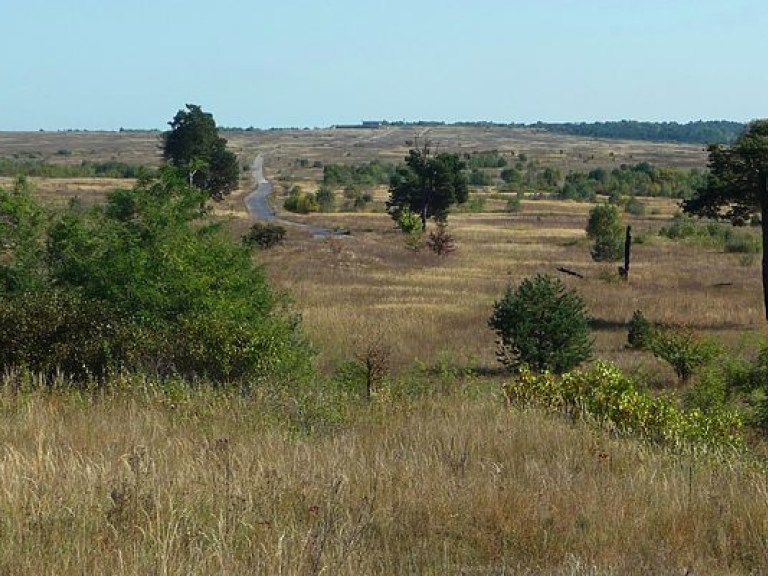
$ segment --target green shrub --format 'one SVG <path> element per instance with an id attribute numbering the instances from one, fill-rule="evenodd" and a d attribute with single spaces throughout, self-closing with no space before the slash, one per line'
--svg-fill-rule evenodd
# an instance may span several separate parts
<path id="1" fill-rule="evenodd" d="M 300 214 L 307 214 L 318 211 L 320 210 L 320 206 L 314 194 L 309 194 L 301 192 L 300 188 L 296 185 L 292 190 L 288 197 L 284 202 L 284 208 L 289 211 Z"/>
<path id="2" fill-rule="evenodd" d="M 494 312 L 488 323 L 498 336 L 499 346 L 498 356 L 501 363 L 513 370 L 518 370 L 524 363 L 536 372 L 551 371 L 557 373 L 566 372 L 591 356 L 593 343 L 590 333 L 585 301 L 575 292 L 567 289 L 559 279 L 544 274 L 523 280 L 518 287 L 508 286 L 503 298 L 494 304 Z"/>
<path id="3" fill-rule="evenodd" d="M 286 233 L 286 229 L 280 225 L 272 223 L 255 222 L 251 227 L 248 233 L 241 239 L 246 246 L 257 247 L 267 249 L 273 248 L 282 242 Z"/>
<path id="4" fill-rule="evenodd" d="M 476 194 L 472 194 L 467 202 L 464 207 L 464 210 L 468 212 L 477 213 L 484 211 L 486 204 L 486 197 Z"/>
<path id="5" fill-rule="evenodd" d="M 220 225 L 203 222 L 207 193 L 188 185 L 185 175 L 172 168 L 161 171 L 159 177 L 142 179 L 133 189 L 111 191 L 105 204 L 86 209 L 77 203 L 55 216 L 37 243 L 45 249 L 35 253 L 34 267 L 39 270 L 40 284 L 32 289 L 20 285 L 0 291 L 0 368 L 24 367 L 49 376 L 59 371 L 79 379 L 104 376 L 112 370 L 138 370 L 191 378 L 202 377 L 221 383 L 241 378 L 252 382 L 308 375 L 311 352 L 302 336 L 299 323 L 284 304 L 282 297 L 270 290 L 264 271 L 253 264 L 250 249 L 232 240 Z M 19 222 L 28 227 L 34 212 L 23 213 Z M 18 255 L 13 247 L 11 261 Z"/>
<path id="6" fill-rule="evenodd" d="M 632 196 L 625 202 L 624 207 L 625 212 L 637 217 L 644 216 L 646 212 L 646 208 L 645 204 L 638 199 L 636 197 Z"/>
<path id="7" fill-rule="evenodd" d="M 666 361 L 671 365 L 682 384 L 686 384 L 696 372 L 720 355 L 722 351 L 715 341 L 697 336 L 694 331 L 688 328 L 661 328 L 654 330 L 648 346 L 655 356 Z"/>
<path id="8" fill-rule="evenodd" d="M 422 230 L 422 223 L 420 216 L 406 207 L 401 210 L 396 220 L 396 225 L 400 230 L 402 232 L 409 235 L 420 234 Z"/>
<path id="9" fill-rule="evenodd" d="M 470 185 L 484 187 L 493 185 L 493 179 L 491 175 L 484 171 L 477 168 L 471 170 L 468 180 Z"/>
<path id="10" fill-rule="evenodd" d="M 756 235 L 746 230 L 729 229 L 726 235 L 724 245 L 724 251 L 727 253 L 737 253 L 750 255 L 755 254 L 760 254 L 762 250 L 762 246 L 760 238 Z"/>
<path id="11" fill-rule="evenodd" d="M 628 338 L 629 347 L 638 350 L 644 350 L 648 349 L 653 333 L 653 326 L 640 310 L 635 310 L 629 323 Z"/>
<path id="12" fill-rule="evenodd" d="M 624 231 L 617 206 L 606 204 L 596 206 L 590 210 L 588 223 L 586 229 L 587 237 L 593 241 L 591 252 L 592 259 L 599 262 L 622 260 L 624 253 Z"/>
<path id="13" fill-rule="evenodd" d="M 330 186 L 322 185 L 315 194 L 314 197 L 321 212 L 334 212 L 336 205 L 336 193 Z"/>
<path id="14" fill-rule="evenodd" d="M 141 342 L 137 328 L 130 320 L 122 317 L 103 302 L 83 297 L 74 291 L 56 290 L 8 294 L 0 300 L 0 364 L 3 368 L 22 367 L 50 378 L 59 373 L 82 380 L 101 378 L 134 362 Z"/>
<path id="15" fill-rule="evenodd" d="M 504 386 L 505 395 L 510 402 L 517 405 L 538 407 L 567 414 L 606 429 L 621 436 L 638 438 L 678 449 L 696 449 L 700 447 L 716 449 L 737 449 L 743 447 L 742 420 L 736 412 L 713 408 L 707 412 L 697 409 L 681 410 L 669 398 L 652 396 L 638 388 L 633 381 L 612 364 L 599 362 L 588 371 L 570 372 L 559 377 L 552 374 L 536 374 L 524 368 L 514 380 Z"/>

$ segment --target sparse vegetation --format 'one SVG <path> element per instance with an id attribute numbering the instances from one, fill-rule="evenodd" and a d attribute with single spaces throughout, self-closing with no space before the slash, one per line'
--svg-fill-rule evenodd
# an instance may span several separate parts
<path id="1" fill-rule="evenodd" d="M 453 211 L 450 228 L 462 245 L 450 258 L 435 258 L 428 250 L 406 251 L 383 206 L 387 192 L 381 187 L 334 185 L 338 208 L 353 209 L 359 191 L 373 197 L 365 213 L 330 212 L 297 217 L 298 221 L 351 230 L 351 239 L 317 240 L 297 229 L 284 238 L 281 249 L 250 251 L 237 244 L 254 224 L 242 215 L 242 199 L 236 192 L 193 221 L 185 233 L 143 227 L 143 218 L 124 217 L 125 231 L 110 220 L 133 212 L 130 190 L 69 208 L 68 247 L 115 246 L 108 261 L 75 249 L 69 252 L 71 276 L 80 262 L 90 277 L 135 275 L 122 296 L 151 299 L 155 278 L 174 278 L 180 285 L 162 294 L 177 310 L 186 275 L 162 271 L 162 262 L 213 276 L 211 291 L 251 280 L 250 273 L 229 275 L 220 251 L 203 250 L 196 234 L 238 247 L 232 262 L 248 271 L 253 262 L 274 289 L 289 291 L 295 304 L 287 308 L 276 295 L 274 312 L 244 327 L 278 318 L 297 329 L 300 311 L 302 332 L 291 332 L 302 373 L 268 372 L 217 381 L 214 370 L 183 373 L 179 359 L 150 363 L 166 333 L 152 337 L 150 321 L 138 335 L 113 322 L 114 307 L 79 290 L 46 291 L 36 298 L 3 297 L 0 341 L 14 342 L 45 326 L 26 360 L 8 359 L 0 383 L 4 456 L 0 573 L 313 573 L 358 574 L 426 573 L 634 574 L 703 573 L 751 574 L 765 572 L 766 475 L 763 464 L 768 417 L 764 344 L 753 312 L 761 306 L 758 278 L 739 259 L 697 241 L 669 242 L 658 238 L 658 228 L 671 226 L 677 203 L 660 196 L 641 198 L 647 213 L 631 215 L 636 235 L 658 240 L 639 244 L 631 282 L 605 285 L 583 241 L 590 205 L 555 199 L 546 185 L 574 166 L 613 168 L 621 163 L 690 168 L 705 160 L 698 147 L 592 142 L 587 147 L 546 133 L 484 128 L 476 137 L 450 126 L 430 126 L 430 136 L 444 140 L 440 150 L 495 149 L 521 176 L 520 195 L 488 190 L 476 211 Z M 563 374 L 498 371 L 488 316 L 509 278 L 534 278 L 557 267 L 583 273 L 584 277 L 562 276 L 566 290 L 578 288 L 595 362 Z M 403 142 L 417 136 L 406 127 L 349 135 L 320 130 L 228 133 L 229 144 L 246 158 L 265 147 L 281 150 L 267 159 L 267 177 L 316 191 L 321 167 L 341 163 L 357 167 L 375 157 L 386 163 L 401 158 Z M 61 220 L 56 210 L 31 210 L 28 227 L 9 226 L 38 199 L 52 206 L 75 191 L 61 182 L 3 179 L 8 192 L 0 222 L 6 286 L 47 284 L 47 231 Z M 625 347 L 627 320 L 635 308 L 651 312 L 650 333 L 693 324 L 695 342 L 715 341 L 721 352 L 716 360 L 692 366 L 684 383 L 672 363 L 639 344 L 637 351 Z M 198 355 L 209 349 L 236 375 L 243 338 L 233 324 L 208 324 L 169 325 L 167 348 Z M 89 157 L 86 135 L 48 134 L 46 143 L 29 145 L 30 154 L 63 162 L 137 158 L 112 148 L 103 158 Z M 143 370 L 77 372 L 116 354 L 134 360 Z M 157 239 L 144 267 L 131 241 Z M 217 319 L 243 307 L 238 295 L 215 307 Z M 420 214 L 411 214 L 419 245 L 424 246 Z M 612 205 L 621 211 L 632 195 L 615 194 Z M 316 370 L 309 370 L 307 341 L 313 345 Z M 504 213 L 508 200 L 516 200 L 519 213 Z M 729 229 L 758 238 L 754 227 Z M 642 339 L 639 319 L 632 319 L 636 341 Z M 387 339 L 379 339 L 372 327 L 386 327 Z M 151 165 L 157 136 L 144 156 Z M 294 367 L 297 359 L 283 356 L 283 366 Z M 508 134 L 524 134 L 512 146 Z"/>
<path id="2" fill-rule="evenodd" d="M 559 374 L 569 371 L 591 356 L 593 343 L 591 339 L 585 301 L 574 291 L 568 290 L 559 279 L 544 275 L 523 279 L 518 287 L 508 286 L 503 298 L 495 303 L 493 314 L 489 321 L 490 326 L 498 336 L 498 357 L 500 362 L 513 371 L 517 371 L 527 367 L 536 372 L 550 371 Z"/>

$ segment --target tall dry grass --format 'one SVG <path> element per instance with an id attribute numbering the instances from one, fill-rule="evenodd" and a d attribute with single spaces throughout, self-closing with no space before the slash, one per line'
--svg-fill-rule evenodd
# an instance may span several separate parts
<path id="1" fill-rule="evenodd" d="M 753 574 L 768 571 L 768 477 L 762 468 L 746 460 L 691 460 L 601 435 L 563 420 L 508 408 L 495 394 L 479 393 L 470 384 L 446 394 L 409 402 L 383 401 L 357 405 L 343 424 L 326 433 L 302 434 L 284 418 L 292 406 L 276 403 L 266 395 L 247 397 L 201 389 L 190 393 L 146 391 L 134 380 L 133 389 L 95 396 L 63 392 L 14 393 L 6 386 L 1 397 L 0 444 L 0 574 L 545 574 L 558 575 L 607 574 Z"/>
<path id="2" fill-rule="evenodd" d="M 584 230 L 590 205 L 571 202 L 525 200 L 519 213 L 453 214 L 449 220 L 449 230 L 457 240 L 458 252 L 444 259 L 428 252 L 407 250 L 402 235 L 392 229 L 392 221 L 384 214 L 337 214 L 313 216 L 314 221 L 351 229 L 351 238 L 318 240 L 291 229 L 285 245 L 260 256 L 276 284 L 291 294 L 302 313 L 307 330 L 320 353 L 322 365 L 330 368 L 349 358 L 373 325 L 382 328 L 390 337 L 395 366 L 408 367 L 418 360 L 431 365 L 449 356 L 455 364 L 490 369 L 496 366 L 494 338 L 487 325 L 494 301 L 500 297 L 507 283 L 538 273 L 556 274 L 586 299 L 593 320 L 597 357 L 612 360 L 625 368 L 664 372 L 664 367 L 649 354 L 627 351 L 627 324 L 635 309 L 641 309 L 652 321 L 690 326 L 703 334 L 715 336 L 737 352 L 745 340 L 765 336 L 758 260 L 688 246 L 659 237 L 657 232 L 677 209 L 673 200 L 656 201 L 657 214 L 645 218 L 625 217 L 633 226 L 636 241 L 629 283 L 618 280 L 617 265 L 592 262 Z M 580 280 L 556 271 L 562 266 L 587 276 Z"/>

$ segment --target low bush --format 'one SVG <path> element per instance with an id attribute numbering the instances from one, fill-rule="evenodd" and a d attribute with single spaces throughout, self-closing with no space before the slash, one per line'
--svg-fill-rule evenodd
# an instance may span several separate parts
<path id="1" fill-rule="evenodd" d="M 536 374 L 523 367 L 516 379 L 504 385 L 504 392 L 510 402 L 517 405 L 537 407 L 559 412 L 588 422 L 622 436 L 635 437 L 677 449 L 737 449 L 743 447 L 742 420 L 736 412 L 724 410 L 682 410 L 669 398 L 652 396 L 638 388 L 633 381 L 612 364 L 599 362 L 588 371 L 576 371 L 557 376 L 549 373 Z"/>
<path id="2" fill-rule="evenodd" d="M 651 323 L 640 310 L 635 310 L 629 323 L 628 338 L 628 344 L 630 348 L 637 350 L 644 350 L 648 349 L 653 333 L 653 326 Z"/>
<path id="3" fill-rule="evenodd" d="M 592 355 L 593 340 L 590 335 L 589 320 L 583 299 L 575 292 L 567 289 L 560 279 L 545 275 L 523 279 L 518 287 L 509 285 L 502 299 L 494 303 L 494 310 L 488 325 L 497 333 L 499 349 L 497 355 L 500 362 L 513 371 L 524 365 L 537 372 L 549 371 L 560 373 L 570 370 Z"/>
<path id="4" fill-rule="evenodd" d="M 667 327 L 654 329 L 647 345 L 649 350 L 657 357 L 667 362 L 671 365 L 679 379 L 681 384 L 687 384 L 692 376 L 700 369 L 716 358 L 722 351 L 718 344 L 712 339 L 699 337 L 693 330 L 685 327 Z"/>
<path id="5" fill-rule="evenodd" d="M 242 237 L 242 241 L 246 246 L 257 247 L 265 249 L 273 248 L 282 242 L 286 233 L 286 229 L 282 226 L 277 224 L 256 222 L 251 227 L 248 233 Z"/>

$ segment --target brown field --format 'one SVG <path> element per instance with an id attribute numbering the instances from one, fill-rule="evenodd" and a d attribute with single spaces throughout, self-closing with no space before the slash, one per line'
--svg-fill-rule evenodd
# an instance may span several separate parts
<path id="1" fill-rule="evenodd" d="M 284 245 L 257 255 L 276 287 L 290 294 L 317 353 L 320 373 L 328 374 L 379 339 L 391 347 L 393 379 L 410 379 L 415 366 L 434 390 L 416 399 L 378 397 L 372 402 L 339 404 L 300 392 L 290 399 L 267 390 L 253 397 L 207 391 L 164 392 L 132 382 L 116 383 L 117 392 L 96 397 L 65 392 L 12 393 L 19 377 L 6 376 L 0 397 L 0 512 L 0 574 L 527 574 L 531 575 L 752 574 L 768 573 L 768 475 L 755 457 L 697 458 L 676 456 L 532 411 L 514 411 L 501 400 L 493 334 L 486 326 L 493 304 L 509 282 L 564 266 L 587 277 L 560 276 L 583 295 L 593 316 L 597 358 L 611 360 L 649 385 L 667 389 L 675 384 L 674 372 L 648 353 L 627 350 L 627 322 L 636 308 L 655 321 L 685 325 L 721 340 L 734 354 L 748 351 L 766 334 L 758 260 L 674 243 L 656 235 L 678 208 L 672 200 L 648 200 L 648 217 L 627 217 L 637 239 L 629 282 L 618 281 L 614 266 L 593 263 L 584 231 L 590 204 L 524 199 L 520 213 L 505 213 L 504 201 L 490 195 L 483 213 L 454 212 L 448 222 L 459 249 L 447 258 L 409 249 L 381 208 L 387 190 L 379 189 L 371 212 L 319 214 L 293 219 L 349 229 L 350 238 L 313 239 L 302 229 L 290 228 Z M 522 130 L 447 128 L 236 132 L 225 135 L 246 164 L 257 152 L 265 155 L 267 176 L 278 182 L 305 182 L 310 190 L 321 170 L 297 167 L 300 159 L 327 162 L 399 161 L 407 150 L 406 140 L 429 138 L 449 150 L 503 150 L 567 170 L 644 161 L 670 166 L 705 167 L 705 154 L 696 146 L 585 140 Z M 73 150 L 67 161 L 101 158 L 157 163 L 157 134 L 0 134 L 0 158 L 23 152 L 54 158 L 58 149 Z M 50 202 L 89 190 L 96 200 L 115 182 L 39 182 L 34 187 Z M 237 237 L 251 225 L 241 201 L 250 184 L 244 177 L 242 189 L 216 208 Z"/>

